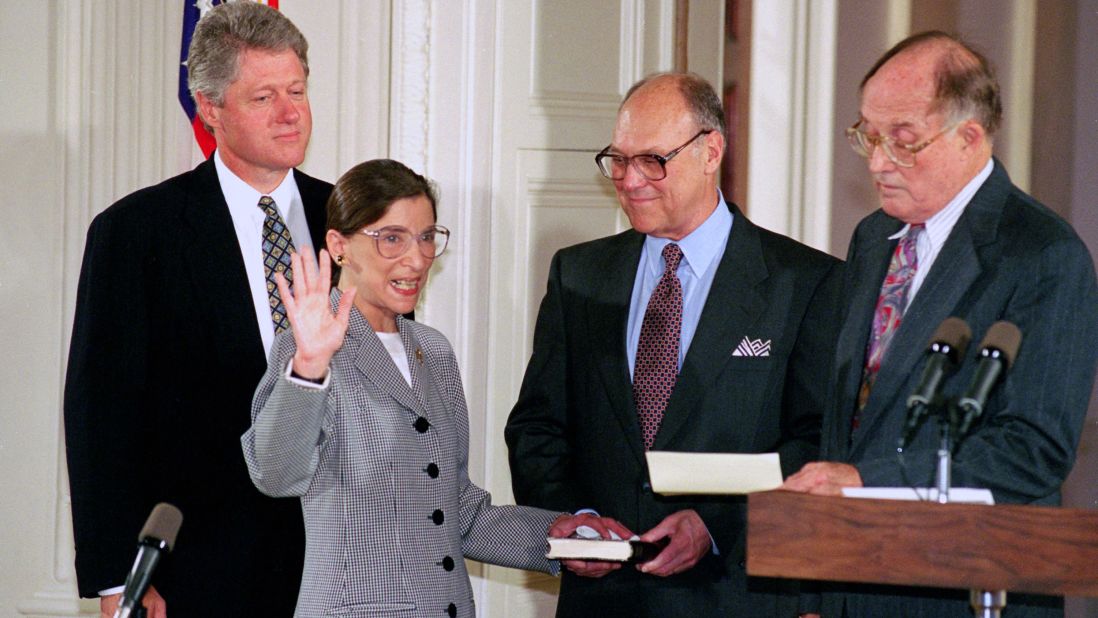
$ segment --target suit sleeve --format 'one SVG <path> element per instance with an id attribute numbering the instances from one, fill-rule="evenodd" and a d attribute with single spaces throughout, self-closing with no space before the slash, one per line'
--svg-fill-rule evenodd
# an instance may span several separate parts
<path id="1" fill-rule="evenodd" d="M 147 406 L 147 372 L 151 348 L 149 316 L 150 305 L 144 269 L 151 259 L 142 247 L 143 237 L 125 229 L 114 216 L 99 215 L 89 229 L 79 282 L 64 395 L 64 424 L 75 541 L 79 595 L 86 597 L 98 597 L 98 591 L 122 585 L 135 555 L 136 537 L 156 500 L 152 481 L 145 474 L 155 415 Z"/>
<path id="2" fill-rule="evenodd" d="M 1019 262 L 1023 270 L 1017 273 L 1015 288 L 999 319 L 1015 323 L 1024 337 L 1014 364 L 987 402 L 985 412 L 958 450 L 952 468 L 954 485 L 991 488 L 997 502 L 1053 503 L 1072 467 L 1093 385 L 1098 354 L 1098 297 L 1092 260 L 1077 237 L 1053 242 L 1031 258 Z M 894 460 L 868 460 L 857 466 L 868 486 L 901 483 Z M 911 478 L 932 478 L 935 461 L 932 456 L 907 457 Z"/>
<path id="3" fill-rule="evenodd" d="M 328 388 L 309 388 L 296 385 L 289 381 L 285 375 L 288 364 L 296 350 L 291 331 L 287 330 L 276 339 L 268 368 L 256 391 L 252 406 L 252 425 L 240 438 L 250 477 L 257 488 L 265 494 L 274 497 L 302 496 L 308 491 L 320 462 L 320 451 L 326 435 L 324 429 L 329 391 L 336 388 L 337 377 L 333 374 Z"/>
<path id="4" fill-rule="evenodd" d="M 508 447 L 513 490 L 517 502 L 543 508 L 572 512 L 586 505 L 579 504 L 572 475 L 571 445 L 568 433 L 568 339 L 565 330 L 564 304 L 560 253 L 552 261 L 546 294 L 541 303 L 534 332 L 533 352 L 524 377 L 517 402 L 511 412 L 505 430 L 505 437 Z"/>
<path id="5" fill-rule="evenodd" d="M 834 391 L 830 378 L 839 323 L 839 305 L 842 270 L 842 262 L 833 261 L 819 282 L 812 296 L 799 328 L 796 344 L 791 356 L 783 394 L 782 421 L 783 442 L 778 448 L 783 476 L 790 476 L 805 464 L 818 458 L 822 419 L 825 411 L 832 403 Z"/>

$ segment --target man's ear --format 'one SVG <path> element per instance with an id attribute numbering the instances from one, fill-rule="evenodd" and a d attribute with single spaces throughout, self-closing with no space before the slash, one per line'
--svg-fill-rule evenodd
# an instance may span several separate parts
<path id="1" fill-rule="evenodd" d="M 963 122 L 958 130 L 967 147 L 978 147 L 983 146 L 987 139 L 987 134 L 985 128 L 976 121 L 971 119 Z"/>
<path id="2" fill-rule="evenodd" d="M 220 108 L 208 97 L 200 91 L 195 93 L 195 98 L 197 106 L 197 110 L 203 122 L 209 127 L 215 130 L 220 128 Z"/>
<path id="3" fill-rule="evenodd" d="M 725 144 L 725 139 L 723 134 L 718 130 L 714 130 L 704 136 L 706 157 L 705 166 L 706 173 L 713 174 L 719 171 L 724 152 Z"/>

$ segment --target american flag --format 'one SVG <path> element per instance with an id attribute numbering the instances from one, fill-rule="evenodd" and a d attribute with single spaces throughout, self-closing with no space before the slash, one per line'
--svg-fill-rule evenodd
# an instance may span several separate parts
<path id="1" fill-rule="evenodd" d="M 214 138 L 204 127 L 196 109 L 196 105 L 189 92 L 187 64 L 187 56 L 195 26 L 204 14 L 222 1 L 220 0 L 183 0 L 183 16 L 182 35 L 180 59 L 178 99 L 191 124 L 196 140 L 205 156 L 209 158 L 216 146 Z M 279 0 L 255 0 L 277 9 Z"/>

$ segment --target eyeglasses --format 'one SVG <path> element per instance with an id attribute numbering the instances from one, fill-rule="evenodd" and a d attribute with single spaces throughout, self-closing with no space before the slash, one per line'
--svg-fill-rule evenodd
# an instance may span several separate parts
<path id="1" fill-rule="evenodd" d="M 888 159 L 898 166 L 906 168 L 914 167 L 916 160 L 916 154 L 930 145 L 940 137 L 958 126 L 960 121 L 951 124 L 932 137 L 918 144 L 905 144 L 896 142 L 892 137 L 882 135 L 870 136 L 858 128 L 864 120 L 860 120 L 845 131 L 847 137 L 854 151 L 859 155 L 867 159 L 871 157 L 875 148 L 880 146 Z"/>
<path id="2" fill-rule="evenodd" d="M 435 225 L 417 234 L 401 226 L 389 226 L 376 230 L 361 230 L 361 233 L 374 238 L 378 252 L 383 258 L 392 259 L 400 257 L 407 252 L 414 237 L 422 257 L 435 259 L 444 252 L 447 245 L 450 232 L 447 228 Z"/>
<path id="3" fill-rule="evenodd" d="M 714 129 L 701 130 L 679 147 L 662 156 L 655 154 L 641 154 L 630 157 L 609 152 L 609 145 L 594 157 L 600 171 L 607 179 L 620 180 L 624 178 L 631 163 L 636 170 L 648 180 L 653 181 L 663 180 L 667 176 L 666 164 L 695 140 L 699 137 L 711 133 Z"/>

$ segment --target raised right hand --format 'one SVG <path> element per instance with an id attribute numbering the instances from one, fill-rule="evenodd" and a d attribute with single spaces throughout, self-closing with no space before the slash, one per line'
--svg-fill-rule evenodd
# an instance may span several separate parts
<path id="1" fill-rule="evenodd" d="M 292 293 L 282 273 L 276 273 L 275 278 L 292 330 L 297 349 L 293 361 L 294 373 L 307 379 L 322 379 L 326 375 L 331 358 L 342 345 L 348 326 L 349 314 L 356 292 L 355 288 L 346 289 L 341 297 L 337 312 L 333 314 L 330 306 L 331 270 L 329 254 L 325 249 L 321 249 L 319 266 L 310 251 L 303 255 L 295 251 L 291 257 L 293 280 Z"/>

